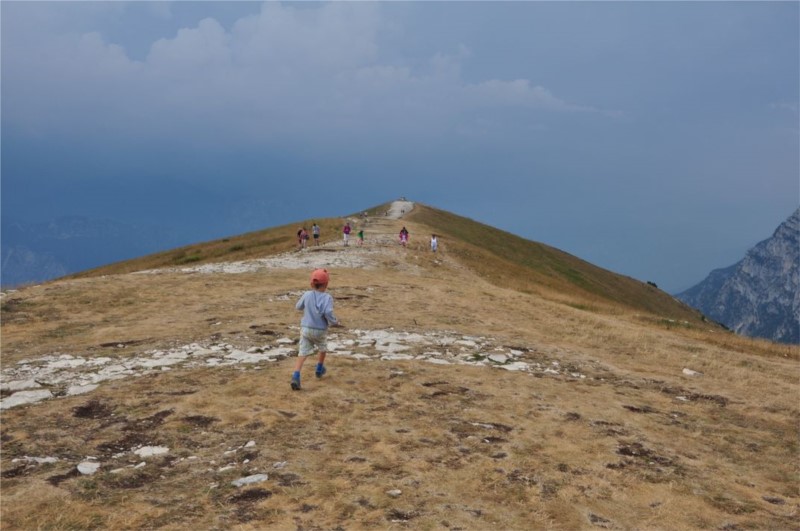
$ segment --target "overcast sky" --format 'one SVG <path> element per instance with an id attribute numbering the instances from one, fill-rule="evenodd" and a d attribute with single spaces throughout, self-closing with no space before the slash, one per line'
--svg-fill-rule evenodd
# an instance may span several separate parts
<path id="1" fill-rule="evenodd" d="M 247 230 L 321 216 L 346 214 L 403 196 L 468 217 L 559 248 L 608 269 L 678 292 L 702 280 L 713 269 L 734 264 L 751 246 L 768 237 L 800 204 L 799 106 L 799 2 L 443 2 L 339 3 L 173 2 L 1 2 L 2 23 L 2 216 L 35 221 L 68 214 L 165 224 L 189 223 L 196 241 L 207 239 L 235 226 Z M 228 223 L 232 209 L 239 225 Z"/>

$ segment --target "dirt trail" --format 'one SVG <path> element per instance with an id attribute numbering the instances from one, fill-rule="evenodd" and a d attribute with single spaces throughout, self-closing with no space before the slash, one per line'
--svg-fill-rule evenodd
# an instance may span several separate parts
<path id="1" fill-rule="evenodd" d="M 161 274 L 178 272 L 187 273 L 227 273 L 232 274 L 256 272 L 268 269 L 360 268 L 374 268 L 385 265 L 386 258 L 396 258 L 392 252 L 399 247 L 398 233 L 403 224 L 399 221 L 414 208 L 414 203 L 407 201 L 395 201 L 383 216 L 347 218 L 353 230 L 347 247 L 340 238 L 317 246 L 312 245 L 300 251 L 292 251 L 269 257 L 244 261 L 211 263 L 188 267 L 164 268 L 143 271 L 135 274 Z M 357 234 L 359 230 L 364 230 L 365 240 L 363 245 L 359 245 Z"/>

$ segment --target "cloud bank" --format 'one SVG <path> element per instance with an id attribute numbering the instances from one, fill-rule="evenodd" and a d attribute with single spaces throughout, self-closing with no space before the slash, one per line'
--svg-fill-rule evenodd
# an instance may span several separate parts
<path id="1" fill-rule="evenodd" d="M 463 116 L 516 108 L 531 111 L 558 113 L 599 112 L 586 103 L 567 101 L 529 79 L 489 79 L 471 84 L 461 77 L 462 66 L 470 57 L 465 47 L 448 54 L 441 52 L 408 63 L 382 61 L 379 36 L 387 30 L 379 4 L 330 3 L 314 8 L 265 2 L 259 13 L 239 18 L 229 29 L 213 18 L 204 18 L 194 27 L 181 28 L 175 35 L 154 41 L 143 61 L 131 59 L 124 48 L 96 32 L 40 34 L 38 41 L 25 40 L 25 53 L 15 53 L 20 30 L 13 30 L 4 45 L 4 96 L 15 104 L 4 109 L 6 124 L 34 135 L 46 133 L 159 137 L 162 141 L 190 137 L 193 142 L 230 141 L 256 143 L 318 139 L 362 140 L 376 135 L 376 123 L 381 136 L 440 135 L 464 127 Z"/>

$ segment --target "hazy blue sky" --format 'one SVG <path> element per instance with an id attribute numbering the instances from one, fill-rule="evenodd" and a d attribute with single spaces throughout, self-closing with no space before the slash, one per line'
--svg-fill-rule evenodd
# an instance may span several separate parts
<path id="1" fill-rule="evenodd" d="M 1 2 L 2 23 L 2 210 L 4 219 L 45 220 L 65 213 L 182 227 L 196 240 L 324 215 L 342 215 L 402 196 L 460 214 L 559 248 L 604 267 L 676 291 L 700 282 L 711 269 L 731 265 L 787 218 L 800 203 L 799 120 L 799 2 L 394 2 L 390 3 L 122 2 Z"/>

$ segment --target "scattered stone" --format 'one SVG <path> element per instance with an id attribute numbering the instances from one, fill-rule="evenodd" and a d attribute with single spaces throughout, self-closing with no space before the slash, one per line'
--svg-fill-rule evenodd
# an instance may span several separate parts
<path id="1" fill-rule="evenodd" d="M 488 357 L 489 360 L 495 363 L 500 364 L 504 364 L 508 361 L 508 357 L 506 355 L 500 354 L 490 354 Z"/>
<path id="2" fill-rule="evenodd" d="M 7 409 L 18 406 L 33 403 L 52 398 L 54 395 L 48 390 L 33 390 L 29 391 L 19 391 L 0 401 L 0 410 Z"/>
<path id="3" fill-rule="evenodd" d="M 391 489 L 393 490 L 386 491 L 386 494 L 391 497 L 395 498 L 399 497 L 402 493 L 402 491 L 398 489 Z"/>
<path id="4" fill-rule="evenodd" d="M 103 382 L 143 375 L 152 370 L 167 370 L 171 368 L 222 367 L 236 365 L 256 369 L 295 354 L 297 340 L 289 337 L 276 338 L 277 347 L 247 345 L 240 348 L 220 342 L 203 345 L 196 343 L 160 350 L 147 350 L 123 359 L 106 357 L 88 358 L 66 354 L 55 354 L 32 360 L 23 360 L 0 372 L 1 390 L 14 392 L 0 401 L 0 410 L 55 397 L 48 389 L 37 389 L 42 385 L 65 389 L 59 396 L 70 396 L 92 392 Z M 493 367 L 528 373 L 538 377 L 545 375 L 561 378 L 587 378 L 572 366 L 568 372 L 560 370 L 560 363 L 551 359 L 542 359 L 538 362 L 527 363 L 516 357 L 535 350 L 526 347 L 497 345 L 492 338 L 459 335 L 453 332 L 433 331 L 424 334 L 390 330 L 348 330 L 347 335 L 331 334 L 332 355 L 367 361 L 390 361 L 417 360 L 440 365 L 456 364 Z M 300 296 L 298 292 L 287 294 L 287 300 Z M 340 350 L 343 346 L 353 350 Z"/>
<path id="5" fill-rule="evenodd" d="M 241 487 L 246 485 L 258 483 L 266 481 L 269 479 L 267 474 L 256 474 L 254 475 L 248 476 L 231 482 L 231 486 L 232 485 L 236 487 Z"/>
<path id="6" fill-rule="evenodd" d="M 415 356 L 403 354 L 385 354 L 379 359 L 386 361 L 409 360 L 413 360 Z"/>
<path id="7" fill-rule="evenodd" d="M 776 505 L 783 505 L 787 502 L 782 498 L 774 496 L 763 496 L 762 499 L 767 502 Z"/>
<path id="8" fill-rule="evenodd" d="M 152 456 L 165 454 L 169 452 L 169 448 L 161 446 L 145 446 L 134 451 L 133 453 L 140 456 L 141 458 L 152 457 Z"/>
<path id="9" fill-rule="evenodd" d="M 68 396 L 74 396 L 87 393 L 97 389 L 98 385 L 96 384 L 89 384 L 85 385 L 76 385 L 68 387 L 66 394 Z"/>
<path id="10" fill-rule="evenodd" d="M 704 374 L 703 373 L 687 368 L 683 368 L 682 373 L 687 376 L 693 377 L 697 376 L 701 376 Z"/>
<path id="11" fill-rule="evenodd" d="M 32 378 L 28 380 L 14 381 L 0 384 L 0 391 L 8 391 L 15 392 L 30 389 L 40 388 L 42 386 Z"/>
<path id="12" fill-rule="evenodd" d="M 78 464 L 77 468 L 80 473 L 84 475 L 91 475 L 95 474 L 100 467 L 100 463 L 93 461 L 85 461 Z"/>
<path id="13" fill-rule="evenodd" d="M 527 363 L 518 361 L 499 366 L 499 368 L 510 371 L 527 371 L 531 368 Z"/>
<path id="14" fill-rule="evenodd" d="M 25 456 L 22 458 L 18 458 L 12 459 L 12 463 L 21 462 L 34 462 L 38 464 L 50 464 L 55 463 L 59 460 L 55 457 L 31 457 Z"/>

